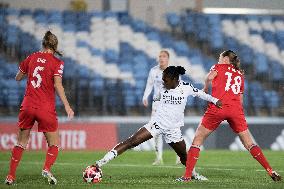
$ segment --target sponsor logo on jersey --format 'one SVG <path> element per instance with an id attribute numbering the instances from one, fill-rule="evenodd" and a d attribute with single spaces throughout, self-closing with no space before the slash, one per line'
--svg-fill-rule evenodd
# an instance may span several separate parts
<path id="1" fill-rule="evenodd" d="M 180 96 L 176 97 L 172 95 L 168 95 L 164 93 L 162 97 L 163 100 L 165 104 L 182 104 L 182 100 L 186 99 L 184 98 L 186 97 Z"/>

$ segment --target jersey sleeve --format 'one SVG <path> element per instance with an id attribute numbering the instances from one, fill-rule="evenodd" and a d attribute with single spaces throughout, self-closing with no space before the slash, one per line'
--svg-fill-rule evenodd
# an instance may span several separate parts
<path id="1" fill-rule="evenodd" d="M 210 69 L 210 71 L 216 71 L 218 73 L 219 66 L 217 65 L 219 64 L 217 64 L 213 65 Z"/>
<path id="2" fill-rule="evenodd" d="M 61 61 L 57 63 L 54 70 L 54 76 L 58 76 L 62 77 L 64 68 L 64 63 L 65 62 Z"/>
<path id="3" fill-rule="evenodd" d="M 219 99 L 216 98 L 208 94 L 203 91 L 196 88 L 190 83 L 189 83 L 185 85 L 188 97 L 190 95 L 196 97 L 198 97 L 202 99 L 213 103 L 216 104 Z"/>
<path id="4" fill-rule="evenodd" d="M 150 95 L 153 88 L 154 82 L 154 74 L 152 70 L 149 72 L 149 75 L 147 81 L 146 87 L 144 92 L 143 99 L 144 100 L 148 99 L 149 94 Z"/>
<path id="5" fill-rule="evenodd" d="M 29 56 L 24 60 L 20 63 L 19 68 L 20 71 L 25 74 L 28 72 L 28 66 L 31 59 L 31 55 Z"/>

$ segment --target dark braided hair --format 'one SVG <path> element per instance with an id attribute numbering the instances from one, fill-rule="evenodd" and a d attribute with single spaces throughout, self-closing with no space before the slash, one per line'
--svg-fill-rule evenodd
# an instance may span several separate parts
<path id="1" fill-rule="evenodd" d="M 57 38 L 52 32 L 48 31 L 45 34 L 44 38 L 43 36 L 42 46 L 45 48 L 53 50 L 54 52 L 60 56 L 62 56 L 62 53 L 57 50 L 58 43 L 58 39 Z"/>
<path id="2" fill-rule="evenodd" d="M 180 66 L 169 66 L 162 72 L 171 78 L 172 79 L 177 78 L 178 80 L 179 76 L 180 75 L 184 75 L 186 70 L 185 71 L 184 67 Z"/>

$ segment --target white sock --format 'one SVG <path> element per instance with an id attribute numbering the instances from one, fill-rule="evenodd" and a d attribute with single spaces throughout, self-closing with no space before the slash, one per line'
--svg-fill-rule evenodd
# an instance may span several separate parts
<path id="1" fill-rule="evenodd" d="M 157 160 L 162 160 L 163 148 L 163 141 L 161 133 L 160 135 L 157 135 L 154 139 L 155 143 L 156 157 Z"/>
<path id="2" fill-rule="evenodd" d="M 104 157 L 96 162 L 96 163 L 99 167 L 103 166 L 103 165 L 108 163 L 110 161 L 116 157 L 117 157 L 117 152 L 116 150 L 112 150 L 110 151 L 107 153 L 106 153 Z"/>

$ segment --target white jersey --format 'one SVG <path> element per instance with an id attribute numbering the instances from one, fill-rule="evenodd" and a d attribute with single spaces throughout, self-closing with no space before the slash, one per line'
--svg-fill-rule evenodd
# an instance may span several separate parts
<path id="1" fill-rule="evenodd" d="M 149 95 L 150 95 L 153 88 L 154 88 L 153 100 L 157 100 L 159 97 L 159 89 L 162 83 L 163 83 L 162 79 L 163 71 L 159 66 L 160 65 L 158 65 L 150 69 L 149 75 L 148 77 L 146 86 L 143 97 L 143 101 L 148 99 Z"/>
<path id="2" fill-rule="evenodd" d="M 158 122 L 157 123 L 161 128 L 166 129 L 171 129 L 178 128 L 184 126 L 184 112 L 188 96 L 196 96 L 207 101 L 211 102 L 215 104 L 218 100 L 218 99 L 211 96 L 212 95 L 207 94 L 203 91 L 196 88 L 191 84 L 180 80 L 179 85 L 174 89 L 166 90 L 162 85 L 159 87 L 160 95 L 160 105 L 159 105 L 155 114 L 150 121 L 154 122 Z"/>

